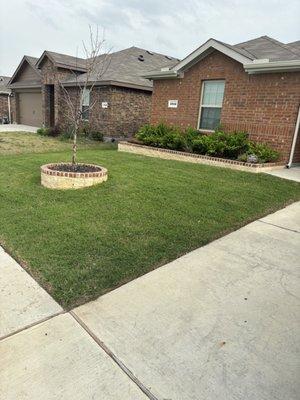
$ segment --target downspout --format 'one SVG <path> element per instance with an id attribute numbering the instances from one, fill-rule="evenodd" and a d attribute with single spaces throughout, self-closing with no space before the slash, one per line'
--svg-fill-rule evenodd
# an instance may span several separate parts
<path id="1" fill-rule="evenodd" d="M 294 154 L 295 150 L 295 148 L 298 136 L 300 123 L 300 105 L 299 107 L 298 113 L 295 130 L 293 138 L 293 140 L 291 148 L 289 160 L 286 166 L 286 168 L 290 168 L 292 164 Z"/>
<path id="2" fill-rule="evenodd" d="M 11 95 L 9 92 L 8 97 L 8 112 L 9 122 L 11 125 L 11 101 L 10 99 Z"/>

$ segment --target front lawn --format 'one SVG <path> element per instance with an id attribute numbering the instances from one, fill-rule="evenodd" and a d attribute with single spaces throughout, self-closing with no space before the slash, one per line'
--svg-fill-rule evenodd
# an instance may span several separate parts
<path id="1" fill-rule="evenodd" d="M 40 136 L 35 133 L 25 132 L 0 132 L 0 156 L 8 154 L 38 153 L 58 151 L 65 151 L 72 148 L 71 140 L 44 136 Z M 88 140 L 90 139 L 79 138 L 79 144 L 81 149 L 94 148 L 101 148 L 111 146 L 108 144 L 104 144 L 100 142 Z"/>
<path id="2" fill-rule="evenodd" d="M 282 207 L 290 202 L 300 200 L 300 184 L 261 174 L 253 174 L 206 166 L 144 157 L 105 149 L 79 150 L 79 161 L 96 163 L 108 167 L 109 177 L 107 182 L 98 186 L 75 191 L 53 191 L 40 186 L 40 166 L 45 163 L 69 160 L 70 156 L 68 152 L 37 154 L 5 155 L 0 157 L 0 241 L 64 307 L 68 308 L 94 298 L 171 260 L 251 221 Z"/>

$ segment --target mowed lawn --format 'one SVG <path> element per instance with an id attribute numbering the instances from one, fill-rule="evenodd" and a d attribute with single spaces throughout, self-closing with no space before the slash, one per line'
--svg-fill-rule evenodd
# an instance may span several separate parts
<path id="1" fill-rule="evenodd" d="M 0 242 L 52 295 L 59 303 L 68 308 L 94 298 L 175 258 L 215 239 L 287 204 L 300 199 L 300 185 L 296 183 L 263 174 L 253 174 L 188 163 L 162 160 L 118 152 L 110 146 L 100 146 L 96 149 L 79 150 L 79 160 L 102 165 L 109 169 L 109 180 L 105 183 L 91 188 L 67 191 L 55 191 L 44 188 L 40 185 L 40 166 L 45 163 L 70 160 L 70 152 L 51 152 L 38 154 L 0 155 Z"/>
<path id="2" fill-rule="evenodd" d="M 71 146 L 71 139 L 66 139 L 62 140 L 58 138 L 40 136 L 36 134 L 27 132 L 0 132 L 0 156 L 10 154 L 39 153 L 55 151 L 59 151 L 68 150 Z M 85 149 L 92 148 L 100 148 L 107 147 L 107 145 L 94 141 L 89 140 L 84 138 L 80 138 L 79 140 L 81 148 Z"/>

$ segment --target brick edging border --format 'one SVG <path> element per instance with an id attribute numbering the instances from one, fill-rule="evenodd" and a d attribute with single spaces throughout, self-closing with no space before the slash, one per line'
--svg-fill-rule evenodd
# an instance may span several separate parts
<path id="1" fill-rule="evenodd" d="M 267 170 L 275 167 L 280 168 L 286 164 L 284 162 L 268 163 L 262 163 L 258 164 L 243 162 L 236 160 L 232 160 L 209 156 L 196 154 L 173 150 L 142 145 L 125 141 L 120 141 L 118 144 L 118 151 L 128 151 L 134 153 L 157 157 L 156 156 L 157 153 L 162 156 L 161 158 L 171 159 L 176 160 L 176 156 L 178 156 L 177 160 L 182 161 L 193 162 L 219 166 L 226 166 L 230 168 L 245 170 L 255 172 L 264 172 L 261 170 Z M 169 158 L 168 155 L 173 155 Z"/>
<path id="2" fill-rule="evenodd" d="M 102 177 L 107 175 L 107 169 L 103 167 L 93 164 L 82 163 L 78 163 L 78 165 L 83 165 L 96 167 L 101 168 L 101 171 L 89 172 L 80 173 L 78 172 L 69 172 L 53 170 L 49 168 L 49 167 L 57 165 L 59 163 L 50 163 L 41 166 L 41 172 L 47 174 L 47 175 L 64 177 L 73 178 L 79 178 L 98 177 Z M 62 163 L 65 164 L 71 164 L 69 163 Z"/>

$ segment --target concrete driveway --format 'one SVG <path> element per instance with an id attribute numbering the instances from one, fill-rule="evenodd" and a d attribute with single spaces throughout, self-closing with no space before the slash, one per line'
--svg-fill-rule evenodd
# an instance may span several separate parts
<path id="1" fill-rule="evenodd" d="M 250 400 L 298 400 L 300 389 L 299 377 L 300 373 L 300 299 L 300 202 L 248 225 L 243 228 L 192 252 L 160 268 L 68 313 L 62 311 L 57 316 L 57 309 L 51 300 L 38 296 L 40 303 L 47 302 L 47 320 L 40 323 L 36 321 L 15 334 L 13 330 L 0 341 L 1 363 L 6 366 L 0 372 L 0 397 L 7 400 L 68 399 L 95 399 Z M 8 300 L 14 297 L 13 287 L 5 296 Z M 21 306 L 20 301 L 11 301 L 14 309 Z M 28 314 L 35 306 L 29 303 L 25 306 Z"/>
<path id="2" fill-rule="evenodd" d="M 0 132 L 16 132 L 14 131 L 23 132 L 33 132 L 35 133 L 37 131 L 38 127 L 28 126 L 29 125 L 15 124 L 0 124 Z"/>

